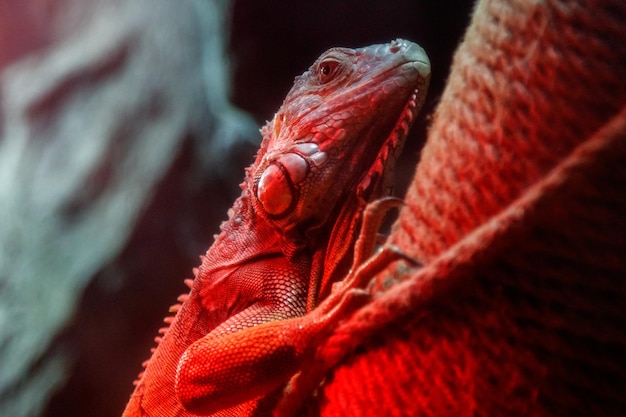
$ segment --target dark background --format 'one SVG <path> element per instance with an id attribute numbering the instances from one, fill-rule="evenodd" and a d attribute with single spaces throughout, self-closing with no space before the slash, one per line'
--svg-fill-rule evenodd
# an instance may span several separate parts
<path id="1" fill-rule="evenodd" d="M 52 398 L 44 415 L 51 417 L 82 416 L 119 416 L 132 390 L 131 382 L 140 370 L 169 306 L 174 303 L 177 295 L 187 291 L 182 280 L 191 276 L 191 269 L 199 263 L 197 256 L 205 252 L 238 191 L 237 185 L 243 178 L 243 168 L 251 162 L 256 147 L 243 145 L 229 162 L 242 174 L 227 181 L 210 179 L 190 185 L 189 167 L 194 149 L 188 139 L 142 215 L 122 253 L 93 279 L 85 291 L 73 320 L 55 343 L 55 348 L 69 350 L 75 357 L 74 368 L 66 383 Z M 290 87 L 294 76 L 299 75 L 325 50 L 334 46 L 358 47 L 404 37 L 425 47 L 432 64 L 431 87 L 425 106 L 408 139 L 397 175 L 398 184 L 396 194 L 401 195 L 410 180 L 425 136 L 428 119 L 441 93 L 454 52 L 469 21 L 473 1 L 438 2 L 401 0 L 397 1 L 315 1 L 241 0 L 235 2 L 229 26 L 228 55 L 231 62 L 233 87 L 232 102 L 251 115 L 259 125 L 270 119 Z M 106 283 L 121 281 L 122 285 L 112 287 Z"/>

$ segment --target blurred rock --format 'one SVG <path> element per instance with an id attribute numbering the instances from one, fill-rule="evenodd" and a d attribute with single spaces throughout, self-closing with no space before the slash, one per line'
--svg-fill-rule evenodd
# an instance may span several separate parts
<path id="1" fill-rule="evenodd" d="M 227 104 L 228 76 L 223 54 L 224 24 L 228 3 L 224 1 L 201 1 L 177 2 L 154 0 L 149 3 L 133 1 L 65 1 L 33 5 L 28 2 L 1 3 L 0 23 L 4 37 L 13 48 L 0 54 L 0 261 L 0 416 L 38 416 L 51 393 L 67 376 L 72 354 L 51 343 L 73 313 L 79 297 L 92 277 L 123 248 L 154 191 L 183 148 L 184 141 L 190 141 L 192 167 L 197 169 L 198 181 L 214 176 L 230 177 L 228 155 L 257 134 L 254 124 Z M 208 173 L 203 167 L 214 166 Z"/>

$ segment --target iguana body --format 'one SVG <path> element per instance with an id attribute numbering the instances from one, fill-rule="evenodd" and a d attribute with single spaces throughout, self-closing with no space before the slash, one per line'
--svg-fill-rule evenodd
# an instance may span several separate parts
<path id="1" fill-rule="evenodd" d="M 165 319 L 169 325 L 147 365 L 125 410 L 124 417 L 210 415 L 222 416 L 258 414 L 262 408 L 272 408 L 284 384 L 314 352 L 315 345 L 337 320 L 348 299 L 337 295 L 321 309 L 315 307 L 331 293 L 331 285 L 348 274 L 354 255 L 354 248 L 366 204 L 387 194 L 393 161 L 424 98 L 430 73 L 429 62 L 422 48 L 407 41 L 397 40 L 391 43 L 358 49 L 334 48 L 323 54 L 295 83 L 273 120 L 262 129 L 263 141 L 254 163 L 247 169 L 241 196 L 236 202 L 195 274 L 189 294 L 182 296 L 174 318 Z"/>

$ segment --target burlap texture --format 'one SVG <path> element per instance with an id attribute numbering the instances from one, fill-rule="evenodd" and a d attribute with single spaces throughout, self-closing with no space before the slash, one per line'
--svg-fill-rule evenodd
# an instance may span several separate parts
<path id="1" fill-rule="evenodd" d="M 570 416 L 574 415 L 617 416 L 626 413 L 626 284 L 626 38 L 626 1 L 570 1 L 486 0 L 478 3 L 470 26 L 456 54 L 450 78 L 436 113 L 406 203 L 391 237 L 393 243 L 426 266 L 406 271 L 398 284 L 376 294 L 374 301 L 346 321 L 320 350 L 342 361 L 327 372 L 323 386 L 309 402 L 308 413 L 329 416 Z"/>

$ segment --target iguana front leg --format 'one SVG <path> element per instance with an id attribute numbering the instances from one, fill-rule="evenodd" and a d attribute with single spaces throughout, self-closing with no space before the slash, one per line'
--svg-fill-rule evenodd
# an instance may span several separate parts
<path id="1" fill-rule="evenodd" d="M 253 410 L 256 406 L 256 400 L 284 384 L 290 377 L 296 373 L 303 362 L 313 356 L 317 344 L 328 332 L 340 317 L 344 317 L 344 312 L 357 306 L 359 294 L 355 292 L 344 298 L 328 311 L 324 308 L 317 310 L 310 315 L 266 322 L 245 330 L 226 334 L 220 336 L 211 334 L 195 342 L 187 349 L 180 362 L 176 380 L 176 393 L 186 409 L 200 415 L 227 415 L 239 406 Z M 365 296 L 367 292 L 361 292 L 360 296 Z"/>
<path id="2" fill-rule="evenodd" d="M 273 394 L 314 355 L 316 343 L 323 339 L 341 317 L 363 300 L 364 292 L 358 289 L 377 264 L 366 262 L 339 291 L 329 294 L 332 284 L 347 275 L 353 262 L 355 244 L 366 204 L 387 194 L 394 160 L 423 101 L 428 84 L 430 67 L 423 49 L 411 42 L 397 40 L 387 44 L 357 49 L 333 48 L 322 55 L 295 83 L 273 120 L 262 129 L 263 141 L 254 163 L 247 169 L 241 197 L 236 201 L 213 244 L 203 259 L 189 294 L 183 300 L 139 381 L 124 416 L 188 416 L 194 414 L 223 416 L 259 414 L 264 407 L 271 409 L 275 404 Z M 370 251 L 371 240 L 360 246 L 359 251 Z M 364 261 L 365 256 L 357 253 L 357 262 Z"/>
<path id="3" fill-rule="evenodd" d="M 371 257 L 382 217 L 389 208 L 398 206 L 399 199 L 381 199 L 369 205 L 364 213 L 363 226 L 356 243 L 355 264 L 346 279 L 337 283 L 332 294 L 310 313 L 304 316 L 292 315 L 288 311 L 281 319 L 269 320 L 241 331 L 242 316 L 236 316 L 228 320 L 208 335 L 192 344 L 181 358 L 176 381 L 176 391 L 185 408 L 198 414 L 208 415 L 220 410 L 226 415 L 242 413 L 247 408 L 254 409 L 256 399 L 280 386 L 299 370 L 303 362 L 312 360 L 317 347 L 341 319 L 345 318 L 357 307 L 369 299 L 369 293 L 362 289 L 372 277 L 395 261 L 403 259 L 416 266 L 417 262 L 391 247 L 386 246 L 375 256 Z M 276 316 L 275 309 L 263 312 L 261 307 L 254 305 L 246 311 L 245 317 Z"/>

